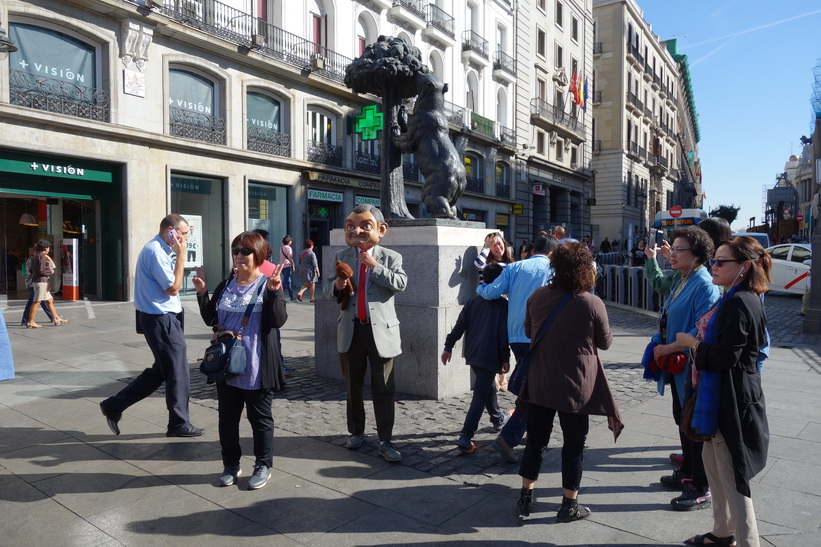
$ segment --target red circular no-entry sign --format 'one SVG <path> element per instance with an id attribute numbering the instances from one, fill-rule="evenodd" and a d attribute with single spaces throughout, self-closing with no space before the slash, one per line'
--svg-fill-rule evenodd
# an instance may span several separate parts
<path id="1" fill-rule="evenodd" d="M 669 211 L 670 215 L 674 218 L 678 218 L 682 215 L 683 211 L 681 207 L 679 206 L 672 206 Z"/>
<path id="2" fill-rule="evenodd" d="M 799 214 L 799 215 L 796 216 L 796 220 L 799 222 L 803 222 L 804 220 L 804 216 Z"/>

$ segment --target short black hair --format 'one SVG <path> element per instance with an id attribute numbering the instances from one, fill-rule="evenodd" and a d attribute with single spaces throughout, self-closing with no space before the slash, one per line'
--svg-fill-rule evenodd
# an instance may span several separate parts
<path id="1" fill-rule="evenodd" d="M 706 264 L 709 259 L 713 257 L 714 249 L 713 242 L 710 236 L 706 231 L 695 226 L 686 226 L 688 227 L 679 228 L 673 232 L 672 237 L 671 244 L 678 238 L 683 238 L 687 240 L 690 246 L 690 250 L 700 265 Z"/>
<path id="2" fill-rule="evenodd" d="M 532 253 L 535 254 L 542 254 L 547 255 L 551 253 L 558 245 L 558 241 L 556 237 L 552 236 L 547 236 L 541 235 L 536 238 L 534 243 Z"/>
<path id="3" fill-rule="evenodd" d="M 289 235 L 287 235 L 283 237 L 282 242 L 285 245 L 290 244 L 293 240 L 293 238 Z"/>
<path id="4" fill-rule="evenodd" d="M 35 246 L 37 251 L 41 252 L 52 247 L 52 245 L 50 241 L 44 239 L 40 239 L 36 244 Z"/>
<path id="5" fill-rule="evenodd" d="M 482 282 L 487 284 L 491 283 L 497 279 L 502 273 L 505 267 L 498 263 L 491 263 L 484 266 L 482 270 Z"/>

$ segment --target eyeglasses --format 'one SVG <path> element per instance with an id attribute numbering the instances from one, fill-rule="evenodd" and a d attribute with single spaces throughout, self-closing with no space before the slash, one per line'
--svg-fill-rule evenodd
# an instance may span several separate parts
<path id="1" fill-rule="evenodd" d="M 678 254 L 685 251 L 690 251 L 693 249 L 689 248 L 671 248 L 670 253 L 671 254 Z"/>
<path id="2" fill-rule="evenodd" d="M 251 255 L 254 251 L 254 250 L 248 247 L 243 247 L 239 248 L 237 247 L 233 247 L 232 250 L 232 255 L 236 256 L 237 255 L 241 253 L 243 256 L 247 256 Z"/>
<path id="3" fill-rule="evenodd" d="M 732 259 L 712 259 L 708 260 L 708 265 L 712 268 L 716 266 L 721 267 L 726 263 L 731 262 L 743 262 L 746 260 Z"/>

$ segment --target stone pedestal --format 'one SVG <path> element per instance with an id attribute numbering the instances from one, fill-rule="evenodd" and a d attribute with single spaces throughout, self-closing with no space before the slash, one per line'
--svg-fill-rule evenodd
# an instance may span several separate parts
<path id="1" fill-rule="evenodd" d="M 434 399 L 440 399 L 470 391 L 470 369 L 464 363 L 461 340 L 454 348 L 452 361 L 445 367 L 441 364 L 440 357 L 446 336 L 454 325 L 463 305 L 474 295 L 478 282 L 478 273 L 473 263 L 488 231 L 483 224 L 433 219 L 390 221 L 391 227 L 382 242 L 384 246 L 402 254 L 404 269 L 408 276 L 407 289 L 394 297 L 400 327 L 403 353 L 396 358 L 395 373 L 396 390 Z M 315 365 L 318 376 L 342 379 L 336 343 L 338 304 L 332 299 L 318 298 L 315 307 Z M 331 245 L 323 248 L 323 262 L 321 271 L 327 283 L 335 272 L 334 254 L 345 246 L 343 229 L 331 231 Z"/>

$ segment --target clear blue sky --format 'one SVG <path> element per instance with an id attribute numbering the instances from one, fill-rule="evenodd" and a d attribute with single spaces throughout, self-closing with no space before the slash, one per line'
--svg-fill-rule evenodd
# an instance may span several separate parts
<path id="1" fill-rule="evenodd" d="M 816 0 L 689 0 L 682 2 L 667 0 L 637 0 L 646 20 L 661 39 L 677 38 L 678 52 L 688 55 L 701 136 L 699 150 L 702 166 L 706 211 L 721 205 L 735 205 L 741 208 L 733 229 L 745 228 L 751 216 L 757 225 L 763 216 L 763 186 L 771 187 L 791 154 L 801 155 L 801 135 L 810 136 L 812 70 L 821 56 L 821 3 Z"/>

